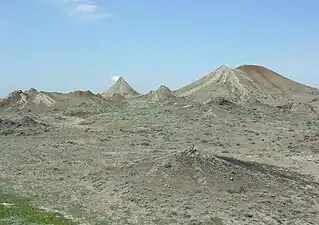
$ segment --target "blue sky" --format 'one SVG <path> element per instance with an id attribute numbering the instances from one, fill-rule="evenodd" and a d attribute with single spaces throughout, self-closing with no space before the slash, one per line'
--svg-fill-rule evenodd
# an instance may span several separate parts
<path id="1" fill-rule="evenodd" d="M 265 66 L 297 81 L 319 87 L 319 75 L 317 67 L 319 62 L 319 1 L 275 0 L 260 1 L 252 0 L 239 1 L 189 0 L 163 0 L 159 1 L 139 0 L 9 0 L 2 0 L 0 10 L 0 96 L 3 97 L 13 90 L 35 88 L 40 90 L 68 92 L 74 90 L 91 90 L 95 92 L 102 92 L 112 85 L 111 76 L 122 76 L 140 92 L 147 92 L 151 89 L 156 89 L 159 85 L 164 84 L 173 89 L 180 87 L 201 77 L 223 64 L 234 67 L 244 64 L 256 64 Z"/>

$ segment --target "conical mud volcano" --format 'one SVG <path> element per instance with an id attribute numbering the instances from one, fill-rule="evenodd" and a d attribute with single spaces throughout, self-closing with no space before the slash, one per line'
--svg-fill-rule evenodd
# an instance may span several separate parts
<path id="1" fill-rule="evenodd" d="M 110 98 L 115 95 L 120 95 L 126 98 L 133 97 L 140 95 L 137 91 L 132 88 L 124 79 L 123 77 L 120 77 L 114 85 L 101 95 L 106 98 Z"/>

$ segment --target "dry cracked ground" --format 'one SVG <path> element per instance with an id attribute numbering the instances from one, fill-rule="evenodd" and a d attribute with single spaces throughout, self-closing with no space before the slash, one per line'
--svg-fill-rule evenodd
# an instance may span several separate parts
<path id="1" fill-rule="evenodd" d="M 58 211 L 71 218 L 78 224 L 194 224 L 218 225 L 265 224 L 269 225 L 280 224 L 319 224 L 319 118 L 302 114 L 287 112 L 261 105 L 239 106 L 231 104 L 209 104 L 205 106 L 199 105 L 122 104 L 99 114 L 92 115 L 81 118 L 47 113 L 38 115 L 29 113 L 1 116 L 0 127 L 0 180 L 2 188 L 27 197 L 35 206 Z"/>

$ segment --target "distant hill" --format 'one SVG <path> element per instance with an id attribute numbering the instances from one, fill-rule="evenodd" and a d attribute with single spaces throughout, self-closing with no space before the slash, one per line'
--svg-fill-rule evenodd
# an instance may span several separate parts
<path id="1" fill-rule="evenodd" d="M 123 77 L 120 77 L 115 84 L 102 94 L 103 97 L 108 98 L 112 98 L 113 96 L 117 96 L 117 99 L 119 96 L 120 95 L 126 98 L 135 97 L 141 95 L 135 90 L 125 81 Z"/>
<path id="2" fill-rule="evenodd" d="M 261 66 L 251 65 L 243 65 L 233 69 L 223 65 L 216 70 L 208 74 L 202 78 L 194 82 L 174 91 L 175 95 L 186 97 L 194 101 L 203 103 L 211 101 L 211 99 L 221 97 L 229 99 L 235 102 L 243 102 L 258 101 L 264 104 L 273 105 L 271 106 L 283 105 L 293 101 L 304 104 L 309 102 L 319 94 L 319 90 L 296 82 L 289 79 L 271 70 Z"/>
<path id="3" fill-rule="evenodd" d="M 283 111 L 304 112 L 308 112 L 319 114 L 319 89 L 304 85 L 289 79 L 273 71 L 262 66 L 254 65 L 243 65 L 233 69 L 223 65 L 214 71 L 208 74 L 196 81 L 174 91 L 170 90 L 167 86 L 162 85 L 155 91 L 151 91 L 147 94 L 143 95 L 134 90 L 121 76 L 114 85 L 101 95 L 93 93 L 89 91 L 75 91 L 68 93 L 46 92 L 33 89 L 26 91 L 17 90 L 13 92 L 7 97 L 0 100 L 0 112 L 31 111 L 39 112 L 50 111 L 63 111 L 71 115 L 75 115 L 81 113 L 102 112 L 107 106 L 115 105 L 123 100 L 138 101 L 153 103 L 195 104 L 210 104 L 214 103 L 221 105 L 230 103 L 235 104 L 248 104 L 250 103 L 263 105 L 274 106 Z"/>
<path id="4" fill-rule="evenodd" d="M 151 91 L 147 94 L 144 97 L 148 99 L 149 102 L 153 102 L 154 103 L 158 102 L 159 103 L 167 101 L 171 101 L 177 98 L 177 97 L 167 86 L 163 85 L 162 85 L 155 91 Z"/>
<path id="5" fill-rule="evenodd" d="M 31 90 L 24 91 L 20 90 L 11 92 L 9 96 L 1 100 L 0 101 L 0 110 L 3 112 L 15 112 L 19 111 L 28 112 L 34 112 L 57 111 L 65 111 L 80 106 L 87 109 L 90 108 L 91 111 L 98 110 L 98 108 L 104 104 L 113 104 L 113 102 L 105 99 L 100 95 L 95 94 L 89 91 L 76 91 L 68 93 L 64 93 L 50 92 L 39 91 L 35 89 L 29 89 Z"/>
<path id="6" fill-rule="evenodd" d="M 299 101 L 297 102 L 305 103 L 310 101 L 319 94 L 319 90 L 315 88 L 304 85 L 292 80 L 285 77 L 271 70 L 261 66 L 251 65 L 243 65 L 236 68 L 238 70 L 243 72 L 265 92 L 270 91 L 274 92 L 279 95 L 283 95 L 287 97 L 292 100 Z"/>
<path id="7" fill-rule="evenodd" d="M 149 93 L 142 95 L 139 96 L 133 99 L 144 102 L 153 103 L 166 104 L 185 105 L 193 103 L 187 99 L 183 97 L 176 96 L 173 91 L 166 86 L 165 85 L 161 85 L 158 89 L 154 91 L 152 89 Z"/>

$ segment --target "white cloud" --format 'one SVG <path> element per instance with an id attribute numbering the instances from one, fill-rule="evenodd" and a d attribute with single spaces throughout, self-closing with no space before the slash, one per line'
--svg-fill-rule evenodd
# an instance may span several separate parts
<path id="1" fill-rule="evenodd" d="M 55 5 L 56 5 L 63 10 L 66 14 L 75 19 L 81 22 L 95 22 L 108 17 L 112 15 L 106 11 L 102 6 L 95 1 L 91 0 L 52 0 Z"/>
<path id="2" fill-rule="evenodd" d="M 115 84 L 120 77 L 121 76 L 119 76 L 113 76 L 109 78 L 114 82 Z"/>
<path id="3" fill-rule="evenodd" d="M 76 6 L 75 10 L 78 12 L 88 13 L 92 13 L 96 11 L 98 8 L 98 6 L 94 4 L 80 4 Z"/>

